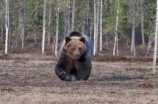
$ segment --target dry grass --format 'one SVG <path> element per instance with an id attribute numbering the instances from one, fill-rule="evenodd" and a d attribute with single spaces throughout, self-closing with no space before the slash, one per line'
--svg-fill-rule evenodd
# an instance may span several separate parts
<path id="1" fill-rule="evenodd" d="M 140 68 L 127 68 L 124 70 L 129 71 L 134 71 L 147 72 L 152 72 L 152 69 Z"/>
<path id="2" fill-rule="evenodd" d="M 106 62 L 116 62 L 120 61 L 127 62 L 152 62 L 153 60 L 153 58 L 151 57 L 147 57 L 147 58 L 143 56 L 144 57 L 139 56 L 141 57 L 132 57 L 134 56 L 131 57 L 127 56 L 129 57 L 125 56 L 120 56 L 116 57 L 111 55 L 112 54 L 98 54 L 100 55 L 96 55 L 93 60 L 95 61 Z M 158 59 L 157 60 L 158 62 Z"/>
<path id="3" fill-rule="evenodd" d="M 94 61 L 91 75 L 89 81 L 82 81 L 70 82 L 60 81 L 57 77 L 54 72 L 55 63 L 56 58 L 53 56 L 48 54 L 44 55 L 38 54 L 11 54 L 8 56 L 6 56 L 0 59 L 0 104 L 157 104 L 158 100 L 158 73 L 154 75 L 151 72 L 152 62 L 98 62 Z"/>

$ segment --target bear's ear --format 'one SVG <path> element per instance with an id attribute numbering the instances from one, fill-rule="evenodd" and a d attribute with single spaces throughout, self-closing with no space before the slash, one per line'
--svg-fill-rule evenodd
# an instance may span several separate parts
<path id="1" fill-rule="evenodd" d="M 71 38 L 68 36 L 65 37 L 66 45 L 70 40 L 71 42 Z"/>
<path id="2" fill-rule="evenodd" d="M 86 42 L 86 41 L 85 37 L 81 37 L 79 40 L 84 43 Z"/>

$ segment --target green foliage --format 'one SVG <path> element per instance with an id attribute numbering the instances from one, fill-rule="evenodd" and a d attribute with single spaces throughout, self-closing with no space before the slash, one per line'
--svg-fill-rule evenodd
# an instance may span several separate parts
<path id="1" fill-rule="evenodd" d="M 77 5 L 76 5 L 76 9 L 75 22 L 75 27 L 78 31 L 81 27 L 82 25 L 83 20 L 84 21 L 86 17 L 86 12 L 87 8 L 85 8 L 87 5 L 87 0 L 82 1 L 84 0 L 76 0 L 76 4 L 79 4 Z"/>
<path id="2" fill-rule="evenodd" d="M 20 15 L 24 15 L 24 9 L 26 9 L 26 13 L 25 22 L 26 24 L 25 29 L 26 33 L 32 34 L 34 30 L 36 31 L 38 36 L 41 37 L 42 35 L 43 12 L 43 6 L 44 0 L 10 0 L 10 10 L 9 14 L 10 18 L 10 25 L 12 32 L 12 36 L 14 37 L 18 35 L 19 27 L 19 25 L 24 21 L 20 19 Z M 56 30 L 56 17 L 57 7 L 59 6 L 60 11 L 59 12 L 59 35 L 63 34 L 65 23 L 65 17 L 68 13 L 68 5 L 67 0 L 52 0 L 51 6 L 49 0 L 47 0 L 46 17 L 46 34 L 49 28 L 48 26 L 49 10 L 50 5 L 52 9 L 51 28 L 51 34 L 52 38 L 55 34 Z M 123 38 L 129 37 L 131 36 L 132 24 L 133 18 L 132 20 L 133 14 L 133 0 L 120 0 L 119 17 L 119 23 L 118 27 L 119 33 L 120 35 L 120 32 Z M 117 0 L 103 0 L 103 29 L 104 33 L 108 33 L 108 37 L 113 37 L 114 31 L 115 31 L 116 19 L 117 4 Z M 143 0 L 144 14 L 144 29 L 145 37 L 149 36 L 154 35 L 154 30 L 156 9 L 156 1 L 154 0 Z M 76 0 L 75 22 L 75 29 L 81 31 L 83 22 L 85 21 L 87 14 L 87 0 Z M 140 20 L 140 0 L 136 0 L 138 1 L 136 8 L 136 30 L 137 38 L 141 40 L 141 30 L 140 25 L 141 27 Z M 88 12 L 89 18 L 89 23 L 93 24 L 94 20 L 94 1 L 92 0 L 88 0 L 90 1 L 89 14 Z M 0 19 L 1 19 L 0 23 L 6 23 L 4 22 L 5 8 L 5 3 L 3 0 L 0 4 Z M 70 12 L 70 17 L 71 19 L 72 15 Z M 71 1 L 71 6 L 73 0 L 69 0 Z M 71 13 L 72 11 L 72 5 L 71 7 Z M 21 12 L 22 14 L 19 13 Z"/>
<path id="3" fill-rule="evenodd" d="M 154 29 L 155 23 L 156 11 L 155 7 L 156 9 L 156 4 L 155 0 L 145 0 L 144 6 L 145 8 L 145 18 L 144 23 L 145 25 L 144 32 L 147 36 L 151 36 L 154 35 Z"/>
<path id="4" fill-rule="evenodd" d="M 139 45 L 140 48 L 144 48 L 144 46 L 143 45 Z"/>
<path id="5" fill-rule="evenodd" d="M 105 6 L 103 8 L 103 18 L 104 16 L 103 20 L 103 24 L 105 24 L 107 29 L 110 29 L 115 26 L 116 22 L 116 11 L 117 9 L 115 4 L 113 3 L 116 3 L 112 1 L 114 0 L 106 0 L 104 3 Z"/>

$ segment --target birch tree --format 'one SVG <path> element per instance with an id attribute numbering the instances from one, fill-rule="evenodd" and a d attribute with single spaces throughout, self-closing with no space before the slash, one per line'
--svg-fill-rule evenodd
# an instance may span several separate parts
<path id="1" fill-rule="evenodd" d="M 119 0 L 118 0 L 118 4 L 117 11 L 116 21 L 115 34 L 115 38 L 113 52 L 113 56 L 115 56 L 115 52 L 117 51 L 117 57 L 118 55 L 118 35 L 117 30 L 118 32 L 118 28 L 119 14 Z M 116 51 L 116 49 L 117 49 L 117 50 Z"/>
<path id="2" fill-rule="evenodd" d="M 8 54 L 8 37 L 9 23 L 9 4 L 8 0 L 6 0 L 6 9 L 5 20 L 6 18 L 5 23 L 6 33 L 5 46 L 5 54 Z"/>
<path id="3" fill-rule="evenodd" d="M 73 4 L 72 15 L 72 30 L 71 28 L 72 32 L 74 29 L 74 25 L 75 13 L 75 4 L 76 0 L 73 0 Z"/>
<path id="4" fill-rule="evenodd" d="M 56 42 L 55 42 L 55 54 L 57 58 L 57 53 L 58 53 L 59 3 L 58 3 L 57 13 L 56 13 L 56 23 L 58 24 L 56 25 L 56 36 L 55 36 Z M 58 1 L 59 2 L 59 1 Z"/>
<path id="5" fill-rule="evenodd" d="M 22 17 L 22 7 L 20 8 L 19 19 L 19 35 L 21 35 L 22 43 L 21 41 L 22 51 L 24 48 L 24 14 Z"/>
<path id="6" fill-rule="evenodd" d="M 50 46 L 50 37 L 51 25 L 51 17 L 52 15 L 51 10 L 52 12 L 51 5 L 52 4 L 51 0 L 48 2 L 50 2 L 49 13 L 49 19 L 48 24 L 49 28 L 48 33 L 48 46 Z"/>
<path id="7" fill-rule="evenodd" d="M 99 20 L 99 6 L 100 0 L 97 0 L 97 3 L 96 0 L 94 0 L 94 54 L 95 56 L 98 52 L 97 47 L 98 49 L 98 34 Z"/>
<path id="8" fill-rule="evenodd" d="M 25 4 L 26 4 L 25 0 L 23 2 L 23 6 L 24 8 L 23 9 L 24 11 L 22 23 L 22 51 L 24 48 L 24 43 L 25 31 L 25 21 L 26 13 L 26 9 Z"/>
<path id="9" fill-rule="evenodd" d="M 100 2 L 100 51 L 102 51 L 102 11 L 103 6 L 102 2 L 103 4 L 102 0 Z"/>
<path id="10" fill-rule="evenodd" d="M 45 21 L 46 11 L 46 4 L 47 0 L 44 0 L 44 4 L 43 8 L 44 6 L 43 13 L 43 31 L 42 44 L 42 53 L 44 53 L 45 40 L 45 23 L 46 25 Z"/>
<path id="11" fill-rule="evenodd" d="M 153 72 L 155 75 L 156 70 L 156 66 L 157 52 L 157 41 L 158 37 L 157 39 L 158 31 L 158 0 L 157 1 L 156 14 L 156 22 L 155 35 L 155 39 L 154 50 L 153 63 Z"/>
<path id="12" fill-rule="evenodd" d="M 131 52 L 134 52 L 134 57 L 136 55 L 135 48 L 135 22 L 136 18 L 135 20 L 136 16 L 136 0 L 133 0 L 133 5 L 134 3 L 133 7 L 134 5 L 133 10 L 133 23 L 132 30 L 132 34 L 131 47 Z"/>

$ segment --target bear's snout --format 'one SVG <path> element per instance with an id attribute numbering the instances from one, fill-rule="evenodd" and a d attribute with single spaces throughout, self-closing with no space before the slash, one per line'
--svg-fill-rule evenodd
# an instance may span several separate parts
<path id="1" fill-rule="evenodd" d="M 80 58 L 80 54 L 78 52 L 77 54 L 73 54 L 73 58 L 75 59 L 79 59 Z"/>
<path id="2" fill-rule="evenodd" d="M 79 59 L 80 55 L 81 54 L 76 54 L 76 59 Z"/>

